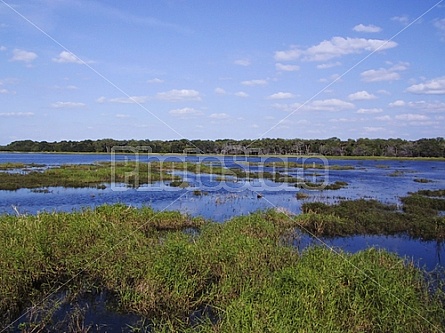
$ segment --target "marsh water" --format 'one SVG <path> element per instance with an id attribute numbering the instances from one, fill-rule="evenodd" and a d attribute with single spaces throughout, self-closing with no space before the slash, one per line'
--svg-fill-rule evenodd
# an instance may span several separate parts
<path id="1" fill-rule="evenodd" d="M 192 216 L 200 216 L 218 222 L 222 222 L 235 216 L 248 214 L 256 210 L 277 209 L 284 210 L 292 214 L 300 214 L 302 203 L 318 201 L 332 203 L 348 199 L 375 199 L 385 203 L 400 204 L 400 198 L 412 192 L 424 189 L 445 189 L 445 161 L 393 160 L 358 160 L 326 159 L 318 156 L 308 158 L 296 157 L 220 156 L 149 155 L 131 153 L 125 154 L 52 154 L 30 153 L 0 153 L 0 163 L 17 162 L 28 164 L 34 163 L 52 167 L 64 164 L 87 164 L 99 162 L 117 162 L 138 161 L 142 163 L 163 161 L 178 162 L 197 162 L 224 166 L 228 168 L 239 167 L 255 172 L 260 171 L 277 172 L 295 177 L 307 179 L 321 186 L 316 188 L 310 187 L 299 189 L 291 184 L 274 182 L 266 179 L 247 180 L 230 177 L 223 178 L 208 174 L 196 174 L 180 169 L 172 171 L 184 180 L 185 187 L 171 187 L 168 182 L 161 182 L 135 187 L 129 187 L 124 184 L 106 183 L 103 189 L 91 188 L 75 188 L 53 187 L 41 189 L 21 189 L 14 191 L 0 191 L 0 214 L 34 214 L 44 211 L 73 211 L 105 204 L 121 203 L 138 207 L 148 205 L 157 210 L 177 210 Z M 357 236 L 322 240 L 303 237 L 298 245 L 305 246 L 310 243 L 319 243 L 353 252 L 371 246 L 381 247 L 412 259 L 419 265 L 431 270 L 437 265 L 445 266 L 445 250 L 441 243 L 414 240 L 404 236 L 391 237 L 381 236 Z M 348 183 L 348 187 L 337 190 L 323 190 L 323 184 L 328 184 L 336 181 L 344 181 Z M 296 163 L 307 166 L 323 166 L 317 169 L 286 166 L 286 163 Z M 304 192 L 308 197 L 300 201 L 295 197 L 298 192 Z M 428 180 L 427 184 L 415 180 Z"/>

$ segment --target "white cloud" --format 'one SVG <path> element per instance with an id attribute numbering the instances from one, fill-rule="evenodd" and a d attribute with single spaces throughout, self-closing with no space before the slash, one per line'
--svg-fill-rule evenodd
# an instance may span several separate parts
<path id="1" fill-rule="evenodd" d="M 176 117 L 185 118 L 190 118 L 203 115 L 204 114 L 200 111 L 193 108 L 192 108 L 184 107 L 186 108 L 174 109 L 169 111 L 170 114 Z"/>
<path id="2" fill-rule="evenodd" d="M 189 89 L 182 89 L 180 90 L 175 89 L 165 92 L 161 92 L 156 95 L 158 99 L 163 100 L 175 102 L 178 101 L 182 101 L 186 100 L 191 101 L 200 101 L 201 99 L 200 93 L 198 91 Z"/>
<path id="3" fill-rule="evenodd" d="M 370 133 L 375 132 L 386 131 L 385 128 L 381 127 L 364 127 L 364 131 L 367 132 L 372 132 Z"/>
<path id="4" fill-rule="evenodd" d="M 163 80 L 158 78 L 155 78 L 147 80 L 147 83 L 162 83 L 165 81 Z"/>
<path id="5" fill-rule="evenodd" d="M 359 100 L 357 101 L 364 100 L 370 100 L 378 98 L 375 95 L 371 94 L 366 91 L 358 91 L 358 92 L 348 95 L 349 100 L 354 101 Z"/>
<path id="6" fill-rule="evenodd" d="M 84 60 L 80 59 L 79 57 L 72 53 L 67 51 L 62 51 L 57 58 L 52 58 L 52 61 L 58 63 L 69 63 L 84 64 L 93 63 L 92 61 Z"/>
<path id="7" fill-rule="evenodd" d="M 383 109 L 379 108 L 361 108 L 356 112 L 359 114 L 372 114 L 379 113 L 383 112 Z"/>
<path id="8" fill-rule="evenodd" d="M 279 71 L 298 71 L 300 68 L 300 66 L 296 65 L 292 65 L 288 64 L 276 63 L 275 66 L 276 70 Z"/>
<path id="9" fill-rule="evenodd" d="M 353 30 L 357 32 L 375 33 L 383 31 L 381 30 L 383 29 L 379 27 L 371 24 L 372 25 L 366 25 L 361 24 L 354 26 Z"/>
<path id="10" fill-rule="evenodd" d="M 299 103 L 286 104 L 276 103 L 271 106 L 274 108 L 283 111 L 287 112 L 304 111 L 336 111 L 347 110 L 355 108 L 354 104 L 338 99 L 326 99 L 324 100 L 316 100 L 310 103 L 305 104 Z"/>
<path id="11" fill-rule="evenodd" d="M 112 98 L 108 99 L 102 96 L 96 100 L 96 102 L 101 103 L 107 103 L 128 104 L 140 104 L 144 103 L 149 99 L 148 96 L 134 96 L 124 97 Z"/>
<path id="12" fill-rule="evenodd" d="M 227 92 L 222 88 L 218 87 L 216 88 L 215 88 L 214 92 L 219 95 L 225 95 Z"/>
<path id="13" fill-rule="evenodd" d="M 334 37 L 329 40 L 325 40 L 318 44 L 305 49 L 299 49 L 294 47 L 286 51 L 275 51 L 275 61 L 286 61 L 301 59 L 305 61 L 326 61 L 334 58 L 352 54 L 358 54 L 365 51 L 372 52 L 381 51 L 395 47 L 399 44 L 393 41 L 375 39 Z"/>
<path id="14" fill-rule="evenodd" d="M 286 92 L 280 92 L 273 94 L 269 96 L 268 95 L 268 99 L 287 99 L 294 98 L 295 96 L 294 94 Z"/>
<path id="15" fill-rule="evenodd" d="M 116 114 L 115 117 L 118 118 L 129 118 L 130 116 L 126 114 Z"/>
<path id="16" fill-rule="evenodd" d="M 395 21 L 400 23 L 404 25 L 408 25 L 410 22 L 409 17 L 406 15 L 402 15 L 404 16 L 395 16 L 390 19 L 393 21 Z"/>
<path id="17" fill-rule="evenodd" d="M 251 65 L 251 61 L 249 59 L 245 58 L 241 59 L 238 59 L 234 61 L 234 64 L 242 66 L 249 66 Z"/>
<path id="18" fill-rule="evenodd" d="M 263 79 L 253 79 L 255 80 L 250 80 L 242 81 L 241 84 L 248 86 L 266 85 L 267 84 L 267 80 Z"/>
<path id="19" fill-rule="evenodd" d="M 403 107 L 418 110 L 429 112 L 445 112 L 445 102 L 435 101 L 431 102 L 423 101 L 414 101 L 406 102 L 402 100 L 398 100 L 388 104 L 391 107 Z"/>
<path id="20" fill-rule="evenodd" d="M 401 100 L 397 100 L 388 104 L 390 105 L 388 106 L 393 107 L 402 107 L 406 105 L 405 101 Z"/>
<path id="21" fill-rule="evenodd" d="M 391 121 L 391 117 L 389 115 L 385 115 L 383 116 L 375 117 L 376 120 L 383 121 Z"/>
<path id="22" fill-rule="evenodd" d="M 25 117 L 34 116 L 34 113 L 32 112 L 2 112 L 4 113 L 0 113 L 0 117 Z"/>
<path id="23" fill-rule="evenodd" d="M 234 94 L 235 96 L 245 98 L 250 96 L 246 93 L 242 91 L 238 91 L 240 92 L 237 92 Z"/>
<path id="24" fill-rule="evenodd" d="M 424 83 L 416 84 L 413 85 L 407 88 L 406 91 L 415 94 L 439 95 L 445 94 L 445 76 L 441 77 L 435 78 Z"/>
<path id="25" fill-rule="evenodd" d="M 342 64 L 339 62 L 334 62 L 332 63 L 326 63 L 315 66 L 319 69 L 326 69 L 339 66 Z"/>
<path id="26" fill-rule="evenodd" d="M 53 104 L 52 102 L 51 107 L 56 108 L 82 108 L 86 107 L 86 104 L 79 102 L 65 102 L 59 101 L 54 103 Z"/>
<path id="27" fill-rule="evenodd" d="M 403 114 L 397 115 L 396 114 L 395 119 L 399 120 L 414 121 L 422 121 L 430 119 L 426 116 L 425 115 L 408 113 L 409 114 Z"/>
<path id="28" fill-rule="evenodd" d="M 228 114 L 224 113 L 214 113 L 210 115 L 209 118 L 221 120 L 230 118 L 230 116 Z"/>
<path id="29" fill-rule="evenodd" d="M 10 61 L 19 61 L 27 63 L 29 63 L 36 59 L 38 57 L 36 53 L 23 50 L 19 49 L 14 49 L 13 51 L 13 55 Z"/>
<path id="30" fill-rule="evenodd" d="M 442 40 L 445 41 L 445 18 L 443 19 L 438 19 L 434 20 L 434 26 L 438 31 L 439 35 L 441 35 Z"/>
<path id="31" fill-rule="evenodd" d="M 8 49 L 6 47 L 1 45 L 0 47 L 0 51 L 5 51 Z"/>
<path id="32" fill-rule="evenodd" d="M 367 82 L 393 81 L 400 79 L 400 73 L 398 73 L 407 69 L 409 65 L 408 63 L 400 63 L 395 65 L 394 65 L 389 68 L 385 68 L 373 69 L 365 71 L 361 73 L 362 81 Z"/>
<path id="33" fill-rule="evenodd" d="M 317 100 L 312 102 L 308 107 L 308 108 L 312 110 L 327 111 L 338 111 L 348 109 L 352 109 L 355 107 L 354 104 L 338 99 L 327 99 L 325 100 Z"/>

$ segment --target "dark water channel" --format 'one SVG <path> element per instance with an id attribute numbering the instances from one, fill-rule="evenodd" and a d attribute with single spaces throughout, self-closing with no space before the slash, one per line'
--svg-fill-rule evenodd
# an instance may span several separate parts
<path id="1" fill-rule="evenodd" d="M 256 163 L 263 162 L 284 161 L 280 158 L 244 157 L 236 158 L 232 156 L 220 157 L 123 154 L 118 155 L 100 154 L 52 154 L 0 153 L 0 163 L 13 162 L 44 164 L 51 167 L 63 164 L 86 164 L 101 161 L 124 161 L 137 160 L 142 162 L 153 161 L 185 161 L 211 163 L 228 167 L 239 167 L 248 168 L 252 171 L 263 171 L 278 172 L 327 184 L 337 181 L 344 181 L 348 183 L 348 187 L 338 190 L 297 189 L 291 184 L 282 183 L 278 184 L 267 180 L 244 180 L 218 177 L 214 175 L 198 175 L 182 170 L 174 171 L 190 185 L 185 188 L 172 187 L 163 182 L 132 188 L 119 184 L 107 183 L 105 189 L 87 188 L 69 188 L 57 187 L 40 190 L 21 189 L 16 191 L 0 191 L 0 214 L 35 214 L 42 211 L 69 211 L 106 204 L 121 203 L 138 207 L 148 205 L 157 210 L 177 210 L 193 216 L 201 216 L 218 222 L 222 222 L 235 216 L 248 214 L 254 211 L 275 208 L 296 214 L 300 213 L 302 201 L 296 199 L 297 192 L 301 191 L 309 195 L 306 201 L 312 202 L 317 201 L 333 203 L 346 199 L 375 199 L 385 203 L 400 204 L 400 198 L 412 192 L 424 189 L 445 189 L 445 161 L 357 160 L 327 160 L 317 157 L 311 159 L 289 158 L 285 161 L 302 163 L 308 165 L 315 163 L 329 165 L 330 169 L 275 168 L 271 167 L 260 170 Z M 318 244 L 353 252 L 372 246 L 383 248 L 405 257 L 428 270 L 432 270 L 437 266 L 445 266 L 445 250 L 442 244 L 435 242 L 425 242 L 411 239 L 405 236 L 360 236 L 319 240 L 304 236 L 297 245 L 303 248 L 309 244 Z M 111 319 L 118 318 L 117 323 L 140 320 L 120 314 L 110 315 L 100 307 L 101 319 L 87 312 L 90 321 L 101 320 L 111 323 L 105 331 L 112 332 L 130 331 L 127 325 L 125 330 Z M 94 298 L 94 304 L 99 299 L 99 303 L 103 302 L 107 295 L 100 294 Z M 428 179 L 428 183 L 415 182 L 415 179 Z M 343 167 L 352 167 L 343 171 Z"/>

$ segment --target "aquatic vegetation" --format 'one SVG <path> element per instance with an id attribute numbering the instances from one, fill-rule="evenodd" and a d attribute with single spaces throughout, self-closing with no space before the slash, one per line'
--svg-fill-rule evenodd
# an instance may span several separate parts
<path id="1" fill-rule="evenodd" d="M 399 170 L 396 170 L 392 172 L 387 176 L 394 177 L 399 177 L 404 175 L 405 173 L 403 171 Z"/>
<path id="2" fill-rule="evenodd" d="M 300 188 L 308 189 L 309 190 L 338 190 L 344 188 L 348 186 L 348 183 L 344 181 L 334 181 L 336 182 L 330 184 L 326 184 L 322 182 L 318 182 L 316 183 L 308 181 L 303 181 L 296 184 L 295 183 L 295 187 Z"/>
<path id="3" fill-rule="evenodd" d="M 319 247 L 309 248 L 300 253 L 287 240 L 295 235 L 295 219 L 284 212 L 270 210 L 232 219 L 223 224 L 194 219 L 176 212 L 155 212 L 149 208 L 136 209 L 122 205 L 112 205 L 70 213 L 46 213 L 33 216 L 0 216 L 0 322 L 4 328 L 26 308 L 40 313 L 25 313 L 21 328 L 37 327 L 41 332 L 56 325 L 57 320 L 68 320 L 67 324 L 86 329 L 90 326 L 80 308 L 72 307 L 69 319 L 56 317 L 55 313 L 67 302 L 101 290 L 105 291 L 118 311 L 140 315 L 141 324 L 155 332 L 177 331 L 184 332 L 318 332 L 324 329 L 334 332 L 380 331 L 385 332 L 440 332 L 444 330 L 444 298 L 439 279 L 434 290 L 425 277 L 426 273 L 393 254 L 373 249 L 351 254 Z M 143 327 L 132 323 L 135 332 Z"/>
<path id="4" fill-rule="evenodd" d="M 428 179 L 422 178 L 414 178 L 414 182 L 423 183 L 430 183 L 434 181 Z"/>
<path id="5" fill-rule="evenodd" d="M 162 181 L 179 180 L 180 177 L 172 175 L 147 163 L 126 162 L 112 163 L 105 162 L 93 164 L 78 164 L 74 165 L 70 164 L 49 168 L 42 171 L 32 171 L 25 173 L 0 173 L 0 190 L 16 190 L 22 188 L 45 188 L 58 186 L 69 187 L 103 187 L 103 183 L 112 183 L 110 182 L 124 183 L 136 187 L 140 185 L 162 180 Z"/>
<path id="6" fill-rule="evenodd" d="M 275 161 L 271 162 L 267 162 L 262 165 L 268 167 L 283 168 L 290 169 L 297 168 L 308 169 L 341 170 L 354 170 L 356 166 L 350 165 L 325 164 L 312 162 L 302 163 L 286 161 Z"/>
<path id="7" fill-rule="evenodd" d="M 439 211 L 445 211 L 445 199 L 427 197 L 417 193 L 401 198 L 403 212 L 398 209 L 397 205 L 384 204 L 375 200 L 347 200 L 331 205 L 319 202 L 303 203 L 302 208 L 303 214 L 297 220 L 297 224 L 314 235 L 332 237 L 365 234 L 385 235 L 406 234 L 412 237 L 427 240 L 445 240 L 445 216 L 439 216 Z"/>
<path id="8" fill-rule="evenodd" d="M 40 168 L 45 166 L 44 164 L 32 163 L 11 162 L 6 162 L 8 163 L 1 163 L 0 166 L 0 170 L 4 171 L 7 170 L 21 169 L 36 168 Z"/>

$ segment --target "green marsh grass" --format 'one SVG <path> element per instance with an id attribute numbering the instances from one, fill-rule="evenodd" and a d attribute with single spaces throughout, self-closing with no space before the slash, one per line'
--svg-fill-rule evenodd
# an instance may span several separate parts
<path id="1" fill-rule="evenodd" d="M 356 200 L 345 200 L 333 205 L 319 202 L 305 202 L 302 206 L 303 214 L 298 217 L 298 224 L 309 231 L 319 236 L 326 236 L 330 237 L 347 236 L 362 234 L 387 235 L 404 234 L 425 240 L 436 240 L 441 241 L 445 239 L 445 216 L 440 216 L 439 211 L 445 211 L 445 199 L 437 197 L 429 197 L 443 195 L 443 190 L 436 190 L 432 191 L 424 190 L 401 198 L 402 212 L 397 205 L 388 205 L 375 200 L 360 199 Z"/>
<path id="2" fill-rule="evenodd" d="M 46 169 L 42 171 L 32 171 L 25 173 L 10 173 L 4 172 L 0 173 L 0 190 L 16 190 L 22 188 L 41 188 L 61 186 L 64 187 L 95 187 L 100 186 L 104 183 L 117 182 L 125 183 L 131 186 L 136 186 L 162 180 L 162 181 L 179 180 L 180 178 L 164 171 L 159 166 L 146 163 L 129 162 L 109 163 L 104 163 L 72 165 L 68 164 Z"/>
<path id="3" fill-rule="evenodd" d="M 140 315 L 154 332 L 438 332 L 445 330 L 442 288 L 432 289 L 423 272 L 401 258 L 383 251 L 371 249 L 354 254 L 349 254 L 319 247 L 312 247 L 300 252 L 291 246 L 298 217 L 289 218 L 284 212 L 267 211 L 234 218 L 222 224 L 189 217 L 176 212 L 156 212 L 147 207 L 139 209 L 114 204 L 70 213 L 44 213 L 34 216 L 16 216 L 4 215 L 0 217 L 0 321 L 4 327 L 15 319 L 19 313 L 33 304 L 41 304 L 45 297 L 59 286 L 73 298 L 89 290 L 105 290 L 113 296 L 119 310 Z M 29 327 L 36 324 L 41 332 L 54 325 L 53 310 L 46 310 L 44 305 L 41 316 L 27 317 Z M 69 319 L 79 327 L 90 328 L 79 313 L 73 313 Z M 196 319 L 192 319 L 192 314 L 202 314 Z M 133 327 L 134 332 L 144 328 Z"/>

